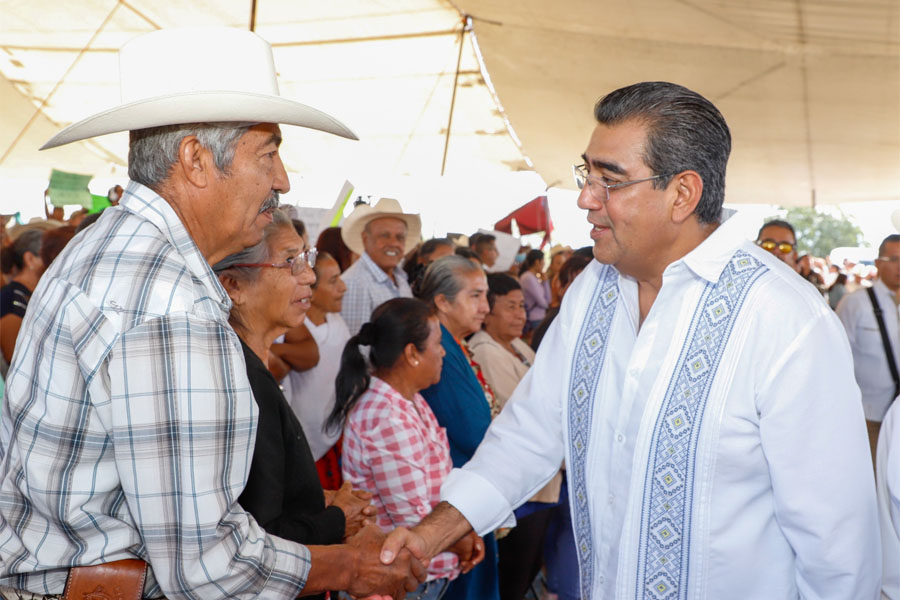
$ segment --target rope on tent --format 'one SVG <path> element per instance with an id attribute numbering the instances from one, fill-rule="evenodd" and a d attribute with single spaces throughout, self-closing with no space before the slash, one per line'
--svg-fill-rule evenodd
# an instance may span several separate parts
<path id="1" fill-rule="evenodd" d="M 471 29 L 471 18 L 467 15 L 463 15 L 462 29 L 460 30 L 458 58 L 455 73 L 450 107 L 449 111 L 448 122 L 443 153 L 441 171 L 441 176 L 444 176 L 449 144 L 457 90 L 460 73 L 461 62 L 465 33 Z"/>
<path id="2" fill-rule="evenodd" d="M 57 82 L 49 94 L 46 96 L 19 133 L 0 158 L 0 165 L 6 160 L 38 116 L 42 114 L 45 107 L 80 60 L 88 48 L 113 17 L 121 2 L 117 2 L 115 5 L 67 69 L 63 75 Z"/>

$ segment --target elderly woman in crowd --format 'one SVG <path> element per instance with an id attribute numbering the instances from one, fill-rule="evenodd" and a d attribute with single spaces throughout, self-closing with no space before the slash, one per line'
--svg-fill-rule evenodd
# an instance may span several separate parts
<path id="1" fill-rule="evenodd" d="M 419 298 L 434 307 L 441 326 L 441 343 L 446 353 L 439 382 L 421 392 L 435 414 L 441 426 L 446 427 L 453 467 L 460 467 L 471 458 L 485 434 L 493 416 L 499 412 L 499 405 L 478 364 L 473 360 L 464 339 L 481 328 L 483 321 L 489 310 L 487 299 L 487 281 L 483 270 L 471 261 L 456 255 L 450 255 L 433 262 L 427 270 L 419 290 Z M 496 544 L 493 534 L 484 537 L 485 549 L 485 561 L 467 574 L 461 576 L 449 586 L 447 599 L 494 600 L 499 599 Z"/>
<path id="2" fill-rule="evenodd" d="M 519 269 L 519 279 L 524 295 L 527 314 L 527 332 L 537 327 L 544 318 L 550 302 L 550 290 L 549 283 L 543 280 L 544 260 L 543 251 L 534 249 L 529 251 Z"/>
<path id="3" fill-rule="evenodd" d="M 7 285 L 0 288 L 0 349 L 2 356 L 0 367 L 4 379 L 13 354 L 17 337 L 30 297 L 46 267 L 40 257 L 42 241 L 42 232 L 37 229 L 30 229 L 21 233 L 12 244 L 9 254 L 15 274 Z"/>
<path id="4" fill-rule="evenodd" d="M 439 380 L 444 353 L 439 325 L 432 308 L 418 299 L 398 298 L 383 303 L 374 310 L 371 318 L 348 343 L 344 351 L 336 384 L 336 402 L 328 427 L 344 429 L 344 450 L 342 467 L 345 480 L 373 494 L 378 524 L 388 533 L 398 526 L 413 526 L 432 510 L 440 501 L 440 486 L 452 468 L 446 433 L 418 391 Z M 447 552 L 439 554 L 429 563 L 427 581 L 406 597 L 412 600 L 436 600 L 442 597 L 450 580 L 469 570 L 483 556 L 483 541 L 471 532 Z M 361 351 L 360 346 L 368 347 L 371 372 Z"/>
<path id="5" fill-rule="evenodd" d="M 526 322 L 525 300 L 521 287 L 513 277 L 504 273 L 492 273 L 487 276 L 489 313 L 484 320 L 484 328 L 469 339 L 468 345 L 476 362 L 481 366 L 485 377 L 501 406 L 505 404 L 534 361 L 535 353 L 520 337 Z M 517 524 L 508 535 L 498 541 L 500 594 L 502 600 L 521 600 L 541 567 L 544 535 L 552 513 L 549 509 L 558 503 L 562 476 L 558 474 L 527 503 L 516 510 Z"/>
<path id="6" fill-rule="evenodd" d="M 301 323 L 309 307 L 315 253 L 305 248 L 286 214 L 276 210 L 260 244 L 228 257 L 215 265 L 214 269 L 233 303 L 229 320 L 241 342 L 252 392 L 259 409 L 256 443 L 247 484 L 237 501 L 268 532 L 296 542 L 313 545 L 338 544 L 361 529 L 366 518 L 375 514 L 367 493 L 352 491 L 348 485 L 327 495 L 322 489 L 306 437 L 301 426 L 266 366 L 271 342 L 288 329 Z"/>
<path id="7" fill-rule="evenodd" d="M 329 489 L 341 486 L 340 467 L 339 429 L 327 430 L 325 424 L 335 405 L 335 382 L 340 364 L 340 357 L 351 335 L 340 313 L 346 288 L 337 261 L 328 253 L 319 253 L 315 263 L 316 282 L 313 286 L 310 306 L 302 325 L 286 334 L 284 343 L 273 345 L 272 350 L 289 362 L 295 361 L 294 352 L 303 353 L 304 341 L 297 348 L 291 342 L 293 332 L 297 339 L 308 339 L 315 348 L 316 362 L 312 367 L 290 369 L 282 384 L 285 396 L 304 429 L 323 485 Z"/>

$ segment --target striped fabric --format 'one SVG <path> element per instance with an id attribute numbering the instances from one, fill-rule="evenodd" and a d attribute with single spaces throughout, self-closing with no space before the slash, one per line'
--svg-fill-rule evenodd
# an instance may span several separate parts
<path id="1" fill-rule="evenodd" d="M 138 557 L 150 563 L 146 593 L 171 598 L 251 597 L 294 598 L 303 586 L 310 566 L 307 548 L 266 534 L 236 502 L 246 482 L 255 439 L 257 411 L 248 383 L 239 340 L 226 321 L 231 302 L 171 206 L 148 188 L 131 182 L 119 208 L 106 210 L 99 221 L 74 238 L 43 277 L 29 304 L 7 382 L 0 431 L 0 585 L 46 594 L 62 592 L 68 567 Z"/>

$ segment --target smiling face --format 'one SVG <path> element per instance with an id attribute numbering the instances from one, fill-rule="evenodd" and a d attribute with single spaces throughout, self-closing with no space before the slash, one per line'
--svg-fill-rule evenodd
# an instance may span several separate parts
<path id="1" fill-rule="evenodd" d="M 365 251 L 377 266 L 389 274 L 399 264 L 403 258 L 405 248 L 407 232 L 407 225 L 403 220 L 390 217 L 382 217 L 369 222 L 362 233 L 362 240 Z"/>
<path id="2" fill-rule="evenodd" d="M 636 275 L 655 269 L 673 237 L 666 199 L 667 189 L 655 189 L 651 180 L 609 190 L 609 200 L 606 202 L 606 192 L 598 185 L 585 185 L 578 198 L 578 206 L 588 211 L 587 221 L 592 225 L 590 236 L 594 243 L 593 254 L 599 262 L 616 266 L 625 275 Z M 646 140 L 646 126 L 639 121 L 631 120 L 609 126 L 600 123 L 596 126 L 583 157 L 588 172 L 592 179 L 611 185 L 656 176 L 644 162 L 644 152 Z"/>
<path id="3" fill-rule="evenodd" d="M 277 207 L 277 194 L 289 192 L 290 186 L 286 172 L 278 151 L 281 141 L 280 127 L 276 124 L 257 124 L 246 131 L 237 141 L 232 162 L 225 173 L 218 173 L 210 180 L 210 191 L 215 202 L 210 207 L 209 221 L 215 229 L 216 242 L 213 247 L 222 248 L 209 261 L 214 264 L 218 255 L 222 258 L 259 242 L 262 238 L 263 230 L 272 220 L 270 209 Z"/>
<path id="4" fill-rule="evenodd" d="M 489 314 L 485 316 L 484 322 L 485 330 L 495 339 L 505 343 L 521 336 L 523 330 L 526 323 L 526 314 L 524 294 L 521 289 L 515 289 L 504 295 L 495 297 L 493 307 Z"/>

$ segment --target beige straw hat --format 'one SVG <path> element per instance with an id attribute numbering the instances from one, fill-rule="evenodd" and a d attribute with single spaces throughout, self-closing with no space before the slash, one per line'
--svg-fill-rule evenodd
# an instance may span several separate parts
<path id="1" fill-rule="evenodd" d="M 368 223 L 379 218 L 392 217 L 404 221 L 407 226 L 407 233 L 404 254 L 408 253 L 420 242 L 421 230 L 421 220 L 418 214 L 404 213 L 398 201 L 390 198 L 382 198 L 373 206 L 366 204 L 360 204 L 355 209 L 346 219 L 341 227 L 341 235 L 344 242 L 353 252 L 362 255 L 364 251 L 362 240 L 362 232 Z"/>

